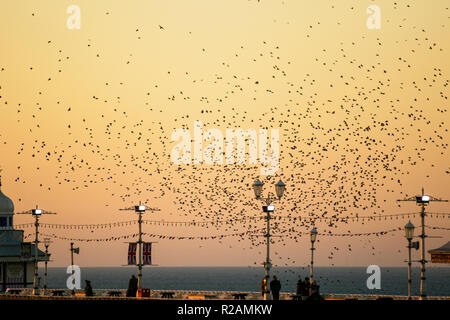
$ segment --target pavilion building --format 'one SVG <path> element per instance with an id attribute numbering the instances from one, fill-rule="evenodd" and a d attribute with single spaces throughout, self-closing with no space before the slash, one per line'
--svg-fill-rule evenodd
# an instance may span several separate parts
<path id="1" fill-rule="evenodd" d="M 13 220 L 14 216 L 14 205 L 10 198 L 3 194 L 1 190 L 1 177 L 0 179 L 0 292 L 4 292 L 8 288 L 22 288 L 33 287 L 33 283 L 35 259 L 34 254 L 35 247 L 34 243 L 28 242 L 24 242 L 24 230 L 14 230 Z M 50 255 L 38 249 L 37 261 L 48 261 Z"/>
<path id="2" fill-rule="evenodd" d="M 450 241 L 438 248 L 427 251 L 430 253 L 431 257 L 431 262 L 434 263 L 450 263 Z"/>

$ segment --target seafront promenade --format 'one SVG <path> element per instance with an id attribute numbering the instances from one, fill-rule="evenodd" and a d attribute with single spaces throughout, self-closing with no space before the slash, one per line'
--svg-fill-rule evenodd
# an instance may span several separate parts
<path id="1" fill-rule="evenodd" d="M 0 300 L 31 299 L 43 300 L 64 299 L 70 300 L 75 299 L 110 300 L 140 300 L 144 299 L 157 300 L 235 300 L 238 298 L 245 298 L 245 300 L 263 300 L 260 292 L 222 291 L 166 290 L 151 290 L 149 297 L 136 298 L 134 297 L 126 297 L 126 289 L 100 289 L 94 290 L 94 296 L 90 297 L 86 297 L 83 290 L 76 290 L 75 295 L 68 289 L 47 289 L 47 292 L 44 296 L 43 289 L 41 289 L 40 295 L 34 296 L 31 288 L 26 288 L 12 293 L 4 293 L 0 294 Z M 356 294 L 330 294 L 324 293 L 320 295 L 326 300 L 378 300 L 382 299 L 399 300 L 407 300 L 408 296 L 392 295 L 378 295 Z M 280 300 L 295 300 L 295 293 L 280 292 Z M 450 301 L 450 296 L 428 296 L 426 300 L 445 300 Z M 420 300 L 420 296 L 412 296 L 412 300 Z M 54 296 L 54 291 L 58 294 Z"/>

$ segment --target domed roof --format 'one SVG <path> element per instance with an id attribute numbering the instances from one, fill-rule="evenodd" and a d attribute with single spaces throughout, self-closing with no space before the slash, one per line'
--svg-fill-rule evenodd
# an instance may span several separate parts
<path id="1" fill-rule="evenodd" d="M 0 183 L 0 213 L 14 213 L 14 205 L 11 199 L 2 193 L 1 188 L 1 181 Z"/>

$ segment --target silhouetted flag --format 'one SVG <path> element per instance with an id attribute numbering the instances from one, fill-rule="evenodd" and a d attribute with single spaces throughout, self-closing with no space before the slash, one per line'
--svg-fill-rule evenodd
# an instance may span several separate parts
<path id="1" fill-rule="evenodd" d="M 151 265 L 151 248 L 152 243 L 143 243 L 143 265 Z"/>
<path id="2" fill-rule="evenodd" d="M 128 256 L 128 265 L 136 265 L 136 249 L 137 243 L 129 243 Z"/>

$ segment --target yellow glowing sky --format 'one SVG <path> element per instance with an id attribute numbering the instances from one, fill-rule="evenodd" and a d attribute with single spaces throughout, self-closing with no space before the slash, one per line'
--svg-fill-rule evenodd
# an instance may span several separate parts
<path id="1" fill-rule="evenodd" d="M 448 110 L 450 11 L 448 1 L 249 1 L 243 0 L 159 1 L 2 1 L 0 5 L 0 165 L 2 169 L 2 191 L 14 201 L 17 213 L 38 205 L 59 214 L 42 218 L 42 222 L 55 223 L 89 224 L 131 220 L 134 214 L 117 211 L 141 201 L 162 210 L 145 218 L 172 221 L 202 221 L 260 215 L 259 204 L 252 199 L 251 183 L 258 177 L 269 185 L 281 178 L 287 185 L 286 196 L 276 204 L 278 214 L 305 217 L 387 214 L 418 211 L 413 202 L 398 206 L 395 200 L 418 194 L 422 186 L 431 194 L 449 200 Z M 276 176 L 259 176 L 259 166 L 185 166 L 180 169 L 170 162 L 170 135 L 174 129 L 184 127 L 192 131 L 194 120 L 201 120 L 206 128 L 218 128 L 223 134 L 227 128 L 280 128 L 280 170 Z M 234 238 L 226 238 L 221 241 L 181 241 L 160 239 L 154 248 L 154 262 L 160 265 L 259 265 L 265 257 L 263 238 L 257 244 Z M 317 247 L 317 265 L 402 265 L 405 258 L 403 231 L 381 237 L 351 238 L 321 237 Z M 76 262 L 81 266 L 119 266 L 126 262 L 126 243 L 118 241 L 98 244 L 76 243 L 82 248 Z M 282 241 L 277 237 L 272 252 L 274 265 L 307 265 L 309 238 L 289 239 L 285 231 Z M 404 226 L 407 219 L 333 225 L 317 224 L 319 231 L 336 233 L 381 231 Z M 225 234 L 247 230 L 247 225 L 237 224 L 227 229 L 144 226 L 147 233 L 192 236 Z M 80 238 L 97 238 L 134 233 L 136 228 L 87 231 L 41 229 L 43 233 Z M 53 266 L 67 266 L 70 262 L 67 241 L 55 240 L 51 247 Z M 66 26 L 67 6 L 77 4 L 81 10 L 81 29 L 69 30 Z M 381 8 L 381 29 L 369 30 L 366 25 L 368 6 L 374 4 Z M 428 229 L 431 235 L 444 237 L 427 240 L 427 250 L 448 242 L 449 231 Z M 430 226 L 450 227 L 449 219 L 429 218 Z M 430 212 L 450 212 L 448 204 L 431 204 Z M 15 224 L 31 222 L 31 217 L 15 216 Z M 307 232 L 311 225 L 300 225 L 292 232 Z M 420 223 L 416 216 L 412 221 L 418 227 Z M 280 231 L 293 226 L 279 225 Z"/>

